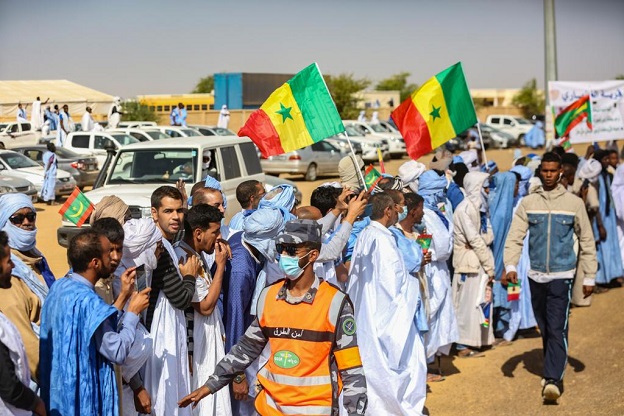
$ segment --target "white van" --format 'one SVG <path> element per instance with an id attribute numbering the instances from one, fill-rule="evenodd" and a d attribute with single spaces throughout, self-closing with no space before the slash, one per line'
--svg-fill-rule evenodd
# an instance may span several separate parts
<path id="1" fill-rule="evenodd" d="M 512 135 L 513 137 L 518 139 L 521 144 L 524 144 L 524 137 L 533 126 L 532 122 L 522 117 L 509 115 L 497 115 L 496 114 L 487 116 L 486 123 L 494 127 Z"/>

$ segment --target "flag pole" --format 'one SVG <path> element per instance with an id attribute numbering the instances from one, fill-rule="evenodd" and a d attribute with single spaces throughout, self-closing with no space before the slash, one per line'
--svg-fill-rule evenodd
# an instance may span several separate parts
<path id="1" fill-rule="evenodd" d="M 477 118 L 477 128 L 479 136 L 479 138 L 483 154 L 484 163 L 487 171 L 489 172 L 488 160 L 487 159 L 486 152 L 482 136 L 482 133 L 480 127 L 480 122 Z M 476 114 L 476 109 L 475 112 Z"/>
<path id="2" fill-rule="evenodd" d="M 365 189 L 366 190 L 367 190 L 366 183 L 364 177 L 360 168 L 357 162 L 357 157 L 351 142 L 347 133 L 346 130 L 342 132 L 345 136 L 348 142 L 350 150 L 352 154 L 352 158 L 356 169 L 359 174 L 360 178 Z"/>

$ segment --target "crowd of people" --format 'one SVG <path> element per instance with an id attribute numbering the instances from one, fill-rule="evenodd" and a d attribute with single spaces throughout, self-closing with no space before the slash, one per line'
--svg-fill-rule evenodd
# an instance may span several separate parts
<path id="1" fill-rule="evenodd" d="M 483 355 L 488 349 L 512 343 L 520 331 L 539 329 L 544 345 L 544 370 L 541 389 L 544 401 L 555 401 L 562 395 L 568 345 L 569 306 L 590 306 L 592 295 L 621 285 L 624 271 L 624 168 L 617 151 L 590 148 L 583 159 L 558 147 L 552 152 L 520 156 L 506 172 L 493 162 L 483 163 L 476 148 L 455 155 L 438 150 L 428 167 L 413 159 L 401 165 L 396 176 L 384 174 L 369 190 L 364 187 L 364 162 L 348 155 L 339 163 L 340 181 L 322 184 L 312 192 L 309 206 L 300 206 L 292 186 L 282 184 L 268 191 L 255 179 L 240 183 L 235 195 L 242 208 L 225 224 L 227 201 L 215 178 L 196 183 L 188 196 L 183 185 L 158 187 L 151 196 L 151 218 L 132 219 L 128 205 L 114 195 L 97 203 L 88 227 L 70 239 L 67 255 L 70 269 L 62 279 L 52 274 L 44 254 L 37 249 L 36 211 L 27 195 L 6 193 L 0 199 L 0 413 L 83 415 L 275 415 L 280 414 L 419 415 L 425 407 L 427 383 L 443 381 L 439 357 L 452 354 L 468 359 Z"/>

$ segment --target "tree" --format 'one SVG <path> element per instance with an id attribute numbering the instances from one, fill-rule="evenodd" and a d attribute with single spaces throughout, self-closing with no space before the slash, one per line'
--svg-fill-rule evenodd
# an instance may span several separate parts
<path id="1" fill-rule="evenodd" d="M 616 76 L 615 79 L 616 80 L 624 80 L 624 74 L 620 74 Z"/>
<path id="2" fill-rule="evenodd" d="M 353 74 L 341 74 L 337 76 L 326 75 L 325 80 L 340 115 L 344 119 L 352 119 L 357 118 L 358 113 L 357 104 L 359 99 L 354 96 L 354 94 L 366 88 L 370 85 L 370 81 L 366 79 L 354 79 Z"/>
<path id="3" fill-rule="evenodd" d="M 208 94 L 212 92 L 214 88 L 214 76 L 210 75 L 200 79 L 192 92 L 194 94 L 206 93 Z"/>
<path id="4" fill-rule="evenodd" d="M 146 105 L 140 103 L 136 101 L 127 101 L 122 104 L 122 110 L 123 114 L 122 119 L 125 121 L 150 121 L 159 122 L 159 116 Z"/>
<path id="5" fill-rule="evenodd" d="M 545 101 L 543 92 L 537 89 L 537 83 L 535 78 L 526 83 L 518 93 L 513 97 L 512 104 L 517 107 L 520 108 L 523 114 L 526 118 L 530 118 L 534 115 L 543 114 L 545 110 Z"/>
<path id="6" fill-rule="evenodd" d="M 400 92 L 400 101 L 402 102 L 414 92 L 419 86 L 415 84 L 408 84 L 407 79 L 411 74 L 408 72 L 401 72 L 379 82 L 376 87 L 376 90 L 389 91 L 395 90 Z"/>

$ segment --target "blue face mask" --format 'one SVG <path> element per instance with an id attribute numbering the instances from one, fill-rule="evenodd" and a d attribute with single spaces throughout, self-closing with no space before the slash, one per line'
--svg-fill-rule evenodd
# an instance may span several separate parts
<path id="1" fill-rule="evenodd" d="M 301 258 L 308 256 L 311 253 L 309 252 L 300 258 L 295 256 L 290 256 L 281 254 L 279 260 L 279 266 L 289 280 L 295 280 L 299 278 L 303 274 L 304 270 L 310 263 L 308 262 L 303 268 L 299 267 L 299 262 Z"/>
<path id="2" fill-rule="evenodd" d="M 405 207 L 404 205 L 403 210 L 398 216 L 398 222 L 399 222 L 403 221 L 406 217 L 408 213 L 408 210 L 406 205 Z"/>

